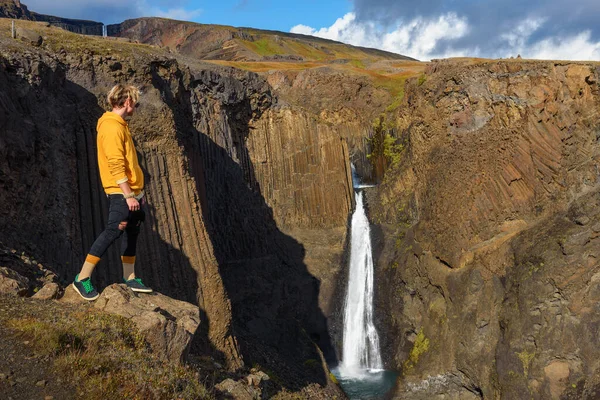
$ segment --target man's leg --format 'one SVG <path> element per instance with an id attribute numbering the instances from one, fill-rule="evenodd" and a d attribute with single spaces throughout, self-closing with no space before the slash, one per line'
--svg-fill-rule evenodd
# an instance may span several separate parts
<path id="1" fill-rule="evenodd" d="M 130 280 L 135 278 L 135 271 L 134 267 L 135 263 L 137 248 L 137 240 L 139 235 L 141 223 L 145 220 L 145 212 L 141 209 L 130 213 L 130 217 L 127 223 L 122 241 L 122 256 L 121 256 L 123 267 L 123 278 L 125 281 Z"/>
<path id="2" fill-rule="evenodd" d="M 97 293 L 91 284 L 90 278 L 95 267 L 111 244 L 121 236 L 126 228 L 129 212 L 127 204 L 124 198 L 119 195 L 109 195 L 109 215 L 107 224 L 105 229 L 98 237 L 93 244 L 79 274 L 76 276 L 74 286 L 83 298 L 90 300 L 97 298 Z"/>
<path id="3" fill-rule="evenodd" d="M 142 223 L 145 219 L 145 212 L 141 207 L 140 210 L 130 213 L 130 218 L 127 224 L 123 238 L 122 247 L 123 278 L 127 285 L 129 287 L 134 291 L 148 293 L 153 290 L 145 286 L 139 278 L 136 278 L 135 271 L 135 265 L 137 245 L 137 241 Z"/>

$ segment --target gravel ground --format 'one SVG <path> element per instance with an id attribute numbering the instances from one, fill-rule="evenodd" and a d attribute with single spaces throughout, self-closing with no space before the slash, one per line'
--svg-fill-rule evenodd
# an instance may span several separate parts
<path id="1" fill-rule="evenodd" d="M 47 312 L 54 307 L 63 307 L 54 302 L 51 304 L 22 299 L 17 297 L 0 295 L 0 346 L 0 400 L 53 400 L 74 399 L 77 395 L 71 384 L 62 380 L 54 373 L 52 364 L 53 360 L 48 356 L 37 354 L 27 339 L 20 337 L 6 326 L 6 320 L 25 313 L 30 316 L 40 312 Z"/>

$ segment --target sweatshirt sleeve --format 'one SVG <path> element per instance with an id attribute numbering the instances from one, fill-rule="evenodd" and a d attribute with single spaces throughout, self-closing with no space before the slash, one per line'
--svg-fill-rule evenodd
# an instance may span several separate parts
<path id="1" fill-rule="evenodd" d="M 118 123 L 107 123 L 105 122 L 100 133 L 101 137 L 101 144 L 108 163 L 108 167 L 109 171 L 114 178 L 117 184 L 127 182 L 128 179 L 126 174 L 125 159 L 125 146 L 124 135 L 120 126 Z"/>

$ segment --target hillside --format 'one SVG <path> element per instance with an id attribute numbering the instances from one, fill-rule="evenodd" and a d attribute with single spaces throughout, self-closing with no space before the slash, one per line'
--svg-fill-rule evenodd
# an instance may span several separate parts
<path id="1" fill-rule="evenodd" d="M 84 20 L 71 19 L 47 15 L 37 13 L 29 10 L 27 6 L 18 0 L 0 0 L 0 18 L 6 18 L 44 22 L 56 26 L 69 31 L 83 34 L 96 35 L 102 35 L 102 30 L 103 24 L 99 22 Z"/>
<path id="2" fill-rule="evenodd" d="M 301 61 L 346 62 L 353 60 L 363 60 L 363 62 L 374 62 L 380 60 L 415 60 L 408 57 L 380 50 L 353 46 L 330 40 L 305 35 L 248 28 L 239 28 L 228 26 L 202 24 L 158 18 L 140 18 L 126 21 L 120 24 L 110 25 L 107 28 L 109 36 L 126 37 L 140 42 L 169 48 L 187 55 L 206 60 L 245 61 Z"/>

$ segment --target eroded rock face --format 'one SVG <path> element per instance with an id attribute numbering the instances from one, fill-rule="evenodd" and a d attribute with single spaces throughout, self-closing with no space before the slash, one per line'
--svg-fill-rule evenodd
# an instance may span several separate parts
<path id="1" fill-rule="evenodd" d="M 161 358 L 174 362 L 183 361 L 187 355 L 194 335 L 200 323 L 199 311 L 198 307 L 188 303 L 176 300 L 158 293 L 146 294 L 136 294 L 123 284 L 113 284 L 106 288 L 95 302 L 94 307 L 105 312 L 122 316 L 133 321 L 150 345 L 154 353 Z"/>
<path id="2" fill-rule="evenodd" d="M 599 315 L 594 287 L 600 267 L 596 254 L 600 249 L 595 229 L 598 222 L 598 145 L 600 95 L 597 66 L 591 64 L 514 61 L 467 63 L 445 61 L 431 64 L 424 84 L 411 83 L 406 89 L 407 105 L 398 115 L 398 124 L 404 131 L 407 147 L 400 166 L 388 173 L 380 191 L 370 194 L 372 218 L 379 223 L 382 253 L 378 261 L 378 308 L 391 311 L 380 315 L 384 351 L 388 364 L 404 371 L 396 391 L 397 398 L 425 398 L 438 392 L 439 384 L 453 390 L 441 398 L 509 398 L 513 399 L 592 398 L 599 382 L 590 377 L 598 376 L 595 340 Z M 436 381 L 427 377 L 447 377 Z"/>
<path id="3" fill-rule="evenodd" d="M 330 299 L 321 296 L 318 276 L 327 276 L 325 293 L 332 293 L 344 243 L 346 218 L 352 202 L 347 150 L 338 127 L 324 124 L 308 112 L 277 104 L 266 81 L 254 74 L 192 62 L 184 66 L 176 60 L 126 48 L 107 54 L 90 51 L 75 53 L 67 47 L 54 55 L 29 47 L 0 60 L 0 111 L 3 134 L 0 138 L 0 201 L 4 204 L 38 203 L 39 207 L 10 207 L 0 210 L 0 230 L 6 243 L 16 243 L 53 264 L 66 283 L 71 282 L 93 240 L 101 231 L 106 219 L 106 200 L 99 182 L 95 158 L 95 123 L 103 111 L 105 94 L 117 80 L 141 86 L 144 105 L 129 122 L 147 179 L 147 217 L 138 246 L 137 274 L 156 291 L 200 306 L 203 322 L 197 335 L 201 351 L 211 351 L 233 369 L 252 362 L 282 371 L 279 377 L 300 387 L 310 384 L 329 385 L 326 372 L 305 369 L 306 359 L 321 359 L 311 340 L 330 347 L 324 311 Z M 113 247 L 98 266 L 92 279 L 100 291 L 122 278 L 118 247 Z M 325 241 L 318 240 L 325 232 L 332 233 Z M 310 252 L 311 248 L 319 249 L 322 257 Z M 306 218 L 307 211 L 313 214 L 314 222 Z M 111 47 L 130 45 L 110 42 Z"/>

